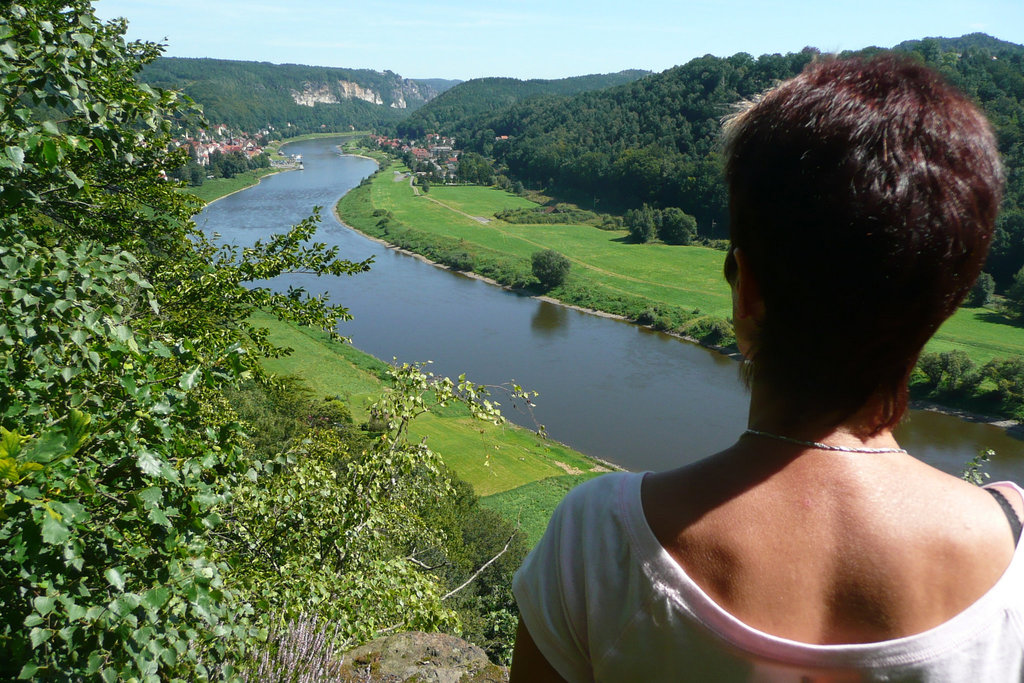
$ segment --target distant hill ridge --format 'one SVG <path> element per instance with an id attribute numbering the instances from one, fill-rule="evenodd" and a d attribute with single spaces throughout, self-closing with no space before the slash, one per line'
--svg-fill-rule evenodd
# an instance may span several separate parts
<path id="1" fill-rule="evenodd" d="M 442 94 L 398 124 L 395 129 L 402 136 L 419 137 L 428 132 L 436 132 L 443 126 L 449 126 L 453 123 L 503 109 L 524 99 L 545 95 L 570 96 L 590 91 L 601 90 L 629 83 L 651 74 L 650 71 L 632 69 L 608 74 L 595 74 L 548 80 L 538 79 L 522 80 L 513 78 L 491 77 L 474 79 L 461 83 Z"/>
<path id="2" fill-rule="evenodd" d="M 438 120 L 494 111 L 526 98 L 539 95 L 571 95 L 630 82 L 651 73 L 639 70 L 628 70 L 613 74 L 595 74 L 554 80 L 501 78 L 483 78 L 466 82 L 444 79 L 408 79 L 390 71 L 381 71 L 205 58 L 161 57 L 145 67 L 139 78 L 150 85 L 182 91 L 202 106 L 208 121 L 254 132 L 269 127 L 284 135 L 330 130 L 375 128 L 394 125 L 453 87 L 461 88 L 456 96 L 444 100 L 439 109 L 423 119 L 415 119 L 412 125 L 419 128 L 436 126 Z"/>
<path id="3" fill-rule="evenodd" d="M 338 130 L 348 127 L 365 128 L 394 122 L 460 81 L 443 79 L 407 79 L 389 71 L 310 66 L 202 58 L 161 57 L 146 67 L 140 75 L 140 80 L 155 86 L 183 91 L 203 107 L 208 121 L 252 131 L 271 126 L 279 131 L 290 128 L 292 133 L 309 132 L 321 129 Z"/>
<path id="4" fill-rule="evenodd" d="M 969 49 L 986 50 L 995 55 L 1004 52 L 1012 54 L 1024 54 L 1024 46 L 999 39 L 984 33 L 977 32 L 954 38 L 936 37 L 928 37 L 918 40 L 906 40 L 897 45 L 892 49 L 902 51 L 920 51 L 930 44 L 934 44 L 941 52 L 961 52 Z"/>

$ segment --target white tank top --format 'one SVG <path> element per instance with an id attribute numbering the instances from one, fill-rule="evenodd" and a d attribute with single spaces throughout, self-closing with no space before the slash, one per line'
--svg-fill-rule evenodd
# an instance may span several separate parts
<path id="1" fill-rule="evenodd" d="M 993 683 L 1024 682 L 1024 543 L 1019 544 L 1008 568 L 998 582 L 970 607 L 948 621 L 928 631 L 900 639 L 863 644 L 813 645 L 780 638 L 747 626 L 717 605 L 662 547 L 646 522 L 641 503 L 642 473 L 617 473 L 600 476 L 572 490 L 555 511 L 545 534 L 514 577 L 513 589 L 526 627 L 549 663 L 568 681 L 752 681 L 804 683 L 862 681 L 935 681 Z"/>

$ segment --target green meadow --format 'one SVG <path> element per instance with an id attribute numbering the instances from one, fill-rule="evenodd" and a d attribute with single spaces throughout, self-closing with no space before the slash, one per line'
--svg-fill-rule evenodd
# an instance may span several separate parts
<path id="1" fill-rule="evenodd" d="M 927 350 L 939 352 L 959 349 L 967 352 L 974 362 L 980 365 L 994 358 L 1001 358 L 1024 355 L 1024 329 L 996 310 L 985 308 L 960 308 L 939 330 L 926 347 Z"/>
<path id="2" fill-rule="evenodd" d="M 482 504 L 494 509 L 507 519 L 517 521 L 527 536 L 528 545 L 531 547 L 539 541 L 556 506 L 574 486 L 598 475 L 598 473 L 589 472 L 581 474 L 566 474 L 529 483 L 516 488 L 494 494 L 481 499 Z"/>
<path id="3" fill-rule="evenodd" d="M 182 190 L 199 198 L 208 203 L 227 195 L 241 190 L 258 183 L 261 178 L 274 173 L 279 169 L 269 168 L 261 168 L 238 174 L 231 178 L 218 178 L 206 179 L 201 186 L 185 186 Z"/>
<path id="4" fill-rule="evenodd" d="M 574 264 L 565 290 L 592 289 L 613 298 L 632 300 L 638 305 L 662 305 L 724 317 L 729 315 L 732 307 L 728 288 L 721 275 L 723 252 L 708 248 L 628 243 L 626 231 L 602 230 L 590 225 L 566 224 L 511 224 L 494 218 L 495 213 L 504 209 L 537 207 L 534 202 L 495 188 L 472 186 L 433 186 L 426 195 L 415 195 L 406 178 L 397 183 L 395 171 L 408 172 L 403 166 L 393 166 L 377 175 L 368 187 L 351 191 L 337 206 L 344 222 L 373 236 L 388 238 L 377 226 L 373 210 L 386 210 L 406 230 L 445 240 L 475 256 L 513 259 L 529 272 L 529 257 L 540 249 L 553 249 L 562 253 Z M 615 314 L 621 310 L 597 307 Z M 557 290 L 551 295 L 560 298 Z"/>

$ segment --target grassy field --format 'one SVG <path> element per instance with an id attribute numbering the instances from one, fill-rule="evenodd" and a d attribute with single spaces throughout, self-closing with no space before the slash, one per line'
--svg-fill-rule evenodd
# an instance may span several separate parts
<path id="1" fill-rule="evenodd" d="M 396 223 L 416 234 L 447 242 L 450 248 L 461 248 L 478 259 L 505 259 L 528 274 L 530 254 L 540 249 L 552 248 L 566 255 L 574 263 L 568 283 L 550 292 L 553 297 L 636 318 L 637 308 L 647 305 L 727 318 L 731 315 L 731 300 L 721 272 L 723 253 L 709 248 L 628 243 L 625 232 L 601 230 L 590 225 L 529 225 L 505 223 L 493 217 L 502 209 L 538 206 L 529 200 L 495 188 L 433 186 L 426 196 L 415 196 L 405 176 L 406 168 L 396 165 L 376 177 L 370 186 L 351 193 L 338 206 L 344 220 L 358 229 L 386 239 L 394 239 L 376 226 L 375 208 L 390 211 Z M 929 351 L 965 350 L 979 366 L 993 358 L 1024 355 L 1024 328 L 991 309 L 960 308 L 926 347 Z"/>
<path id="2" fill-rule="evenodd" d="M 244 172 L 231 178 L 220 178 L 206 179 L 201 186 L 188 186 L 181 189 L 198 197 L 208 203 L 227 195 L 258 183 L 260 178 L 275 173 L 279 169 L 269 168 L 263 168 Z"/>
<path id="3" fill-rule="evenodd" d="M 395 182 L 384 172 L 373 183 L 371 193 L 373 206 L 391 211 L 398 221 L 419 231 L 457 239 L 476 246 L 526 260 L 539 249 L 553 249 L 566 255 L 573 264 L 573 275 L 577 285 L 597 284 L 611 292 L 645 299 L 653 303 L 690 309 L 697 308 L 714 315 L 729 316 L 731 304 L 728 288 L 721 276 L 723 252 L 701 247 L 679 247 L 657 244 L 645 245 L 628 243 L 625 231 L 602 230 L 590 225 L 558 224 L 533 225 L 507 223 L 494 218 L 494 214 L 502 209 L 535 207 L 534 202 L 494 188 L 476 187 L 433 187 L 426 196 L 415 197 L 406 182 Z"/>
<path id="4" fill-rule="evenodd" d="M 943 325 L 926 347 L 927 350 L 938 352 L 959 349 L 968 353 L 974 362 L 980 365 L 994 358 L 1001 358 L 1024 355 L 1024 329 L 999 312 L 983 308 L 961 308 Z"/>
<path id="5" fill-rule="evenodd" d="M 439 415 L 425 415 L 414 423 L 411 433 L 415 440 L 426 437 L 431 448 L 440 454 L 449 467 L 473 486 L 478 495 L 486 496 L 554 476 L 603 470 L 593 460 L 565 446 L 510 424 L 498 426 L 475 420 L 462 411 L 446 410 Z M 257 315 L 254 320 L 271 331 L 270 338 L 274 343 L 292 348 L 294 352 L 289 357 L 264 360 L 264 367 L 274 374 L 299 376 L 318 396 L 338 396 L 345 400 L 357 422 L 365 421 L 370 403 L 384 389 L 385 363 L 348 345 L 334 341 L 324 334 L 280 322 L 268 315 Z"/>
<path id="6" fill-rule="evenodd" d="M 536 544 L 543 534 L 554 509 L 572 487 L 597 475 L 595 472 L 575 475 L 563 475 L 529 483 L 519 487 L 482 498 L 481 503 L 495 510 L 507 519 L 518 522 L 525 533 L 530 547 Z"/>

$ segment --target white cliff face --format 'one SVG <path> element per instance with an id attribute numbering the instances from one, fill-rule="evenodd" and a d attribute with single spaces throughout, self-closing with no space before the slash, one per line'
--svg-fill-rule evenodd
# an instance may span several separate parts
<path id="1" fill-rule="evenodd" d="M 304 83 L 302 89 L 289 91 L 295 104 L 312 107 L 316 104 L 336 104 L 345 99 L 358 99 L 378 105 L 385 104 L 381 94 L 352 81 L 338 80 L 335 87 L 325 84 Z M 398 109 L 407 109 L 410 101 L 414 104 L 428 101 L 438 94 L 432 88 L 422 87 L 411 79 L 396 79 L 395 85 L 391 88 L 389 106 Z"/>
<path id="2" fill-rule="evenodd" d="M 339 102 L 338 98 L 331 92 L 325 84 L 315 88 L 312 84 L 306 83 L 302 91 L 291 90 L 291 95 L 296 104 L 313 107 L 316 103 L 326 104 L 334 104 Z"/>
<path id="3" fill-rule="evenodd" d="M 358 84 L 350 81 L 339 80 L 337 85 L 346 99 L 359 99 L 379 105 L 384 104 L 379 94 L 371 90 L 364 88 Z"/>
<path id="4" fill-rule="evenodd" d="M 312 107 L 316 104 L 337 104 L 343 99 L 358 99 L 379 105 L 384 104 L 380 95 L 351 81 L 339 80 L 337 84 L 337 90 L 333 90 L 326 84 L 316 86 L 307 82 L 301 91 L 291 90 L 291 96 L 296 104 Z"/>

